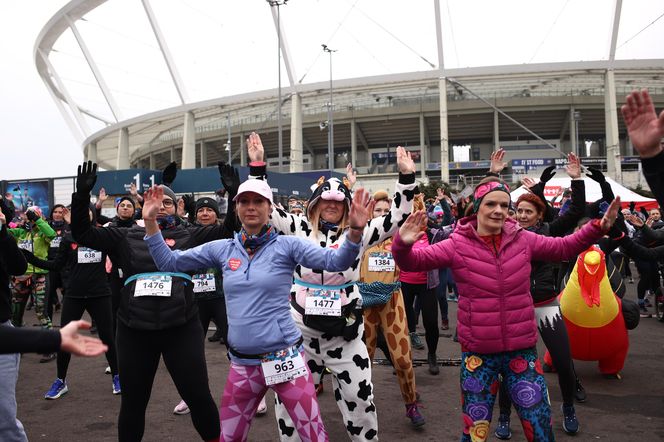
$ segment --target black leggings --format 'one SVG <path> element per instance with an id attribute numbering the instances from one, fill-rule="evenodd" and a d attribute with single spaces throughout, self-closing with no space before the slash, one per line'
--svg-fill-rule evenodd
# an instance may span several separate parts
<path id="1" fill-rule="evenodd" d="M 637 295 L 639 300 L 645 299 L 646 290 L 650 290 L 654 293 L 660 285 L 657 263 L 654 261 L 639 260 L 634 260 L 638 271 L 639 271 L 640 277 L 637 287 Z"/>
<path id="2" fill-rule="evenodd" d="M 417 320 L 414 310 L 415 297 L 419 297 L 425 331 L 425 339 L 427 343 L 428 352 L 431 354 L 436 354 L 439 337 L 438 326 L 438 304 L 436 295 L 434 289 L 428 289 L 426 284 L 412 284 L 401 281 L 401 288 L 404 300 L 409 332 L 415 332 Z"/>
<path id="3" fill-rule="evenodd" d="M 100 339 L 108 346 L 108 350 L 105 355 L 113 375 L 118 374 L 118 370 L 115 341 L 112 329 L 111 304 L 111 296 L 102 296 L 104 297 L 84 298 L 74 298 L 64 297 L 61 315 L 61 327 L 63 327 L 72 321 L 78 320 L 82 318 L 84 311 L 87 310 L 91 317 L 96 323 L 97 328 Z M 64 380 L 66 378 L 69 364 L 71 357 L 70 353 L 59 351 L 57 358 L 57 377 Z"/>
<path id="4" fill-rule="evenodd" d="M 210 320 L 214 319 L 218 329 L 220 331 L 223 342 L 226 342 L 228 327 L 225 300 L 224 298 L 214 298 L 216 299 L 197 300 L 199 311 L 199 315 L 203 330 L 203 335 L 206 336 L 208 331 Z"/>
<path id="5" fill-rule="evenodd" d="M 63 288 L 63 283 L 62 278 L 60 272 L 55 271 L 51 271 L 47 274 L 46 281 L 46 309 L 48 317 L 53 320 L 54 307 L 59 301 L 57 292 L 57 288 Z"/>
<path id="6" fill-rule="evenodd" d="M 550 354 L 557 373 L 564 405 L 573 405 L 574 395 L 576 388 L 576 376 L 572 359 L 568 336 L 564 320 L 561 315 L 558 301 L 554 299 L 552 302 L 543 306 L 535 307 L 535 313 L 539 332 L 546 347 Z M 499 398 L 500 413 L 510 415 L 511 400 L 505 383 L 501 383 Z"/>
<path id="7" fill-rule="evenodd" d="M 118 425 L 119 442 L 141 441 L 144 433 L 145 413 L 150 397 L 155 374 L 161 356 L 181 397 L 190 408 L 193 425 L 203 440 L 212 440 L 220 437 L 220 422 L 217 407 L 210 393 L 200 320 L 195 317 L 182 326 L 161 330 L 138 330 L 127 327 L 121 320 L 117 324 L 117 342 L 122 388 L 121 406 Z"/>

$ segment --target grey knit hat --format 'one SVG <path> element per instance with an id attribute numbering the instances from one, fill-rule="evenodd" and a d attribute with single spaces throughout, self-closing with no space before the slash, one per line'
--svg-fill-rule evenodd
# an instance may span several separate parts
<path id="1" fill-rule="evenodd" d="M 174 201 L 172 202 L 177 202 L 177 199 L 175 194 L 171 188 L 165 185 L 162 185 L 163 191 L 164 191 L 164 195 L 169 197 Z"/>

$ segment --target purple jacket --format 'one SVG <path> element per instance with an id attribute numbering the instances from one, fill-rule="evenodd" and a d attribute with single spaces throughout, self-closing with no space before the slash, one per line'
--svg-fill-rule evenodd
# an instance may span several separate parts
<path id="1" fill-rule="evenodd" d="M 429 270 L 442 267 L 451 269 L 459 291 L 457 326 L 458 339 L 464 350 L 482 353 L 493 353 L 535 347 L 537 339 L 537 332 L 532 298 L 530 294 L 530 279 L 531 261 L 558 261 L 575 257 L 603 236 L 599 223 L 590 222 L 575 234 L 560 238 L 542 236 L 520 228 L 514 220 L 508 219 L 503 228 L 500 249 L 497 257 L 476 231 L 477 221 L 475 215 L 460 220 L 456 229 L 450 238 L 423 249 L 413 250 L 396 235 L 392 247 L 392 252 L 398 266 L 407 270 Z"/>

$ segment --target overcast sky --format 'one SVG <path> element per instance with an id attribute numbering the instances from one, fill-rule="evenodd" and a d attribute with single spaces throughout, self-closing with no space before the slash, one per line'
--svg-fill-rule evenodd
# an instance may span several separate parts
<path id="1" fill-rule="evenodd" d="M 284 30 L 293 58 L 296 81 L 311 82 L 328 80 L 328 60 L 319 47 L 322 42 L 340 51 L 334 54 L 334 78 L 344 78 L 431 69 L 428 63 L 438 65 L 432 0 L 407 2 L 392 0 L 292 0 L 281 9 Z M 607 59 L 614 2 L 606 0 L 510 0 L 498 1 L 441 0 L 441 14 L 444 31 L 445 68 L 456 67 Z M 185 83 L 191 101 L 276 87 L 276 35 L 268 5 L 262 0 L 227 1 L 211 0 L 151 1 L 153 7 Z M 0 51 L 3 67 L 0 71 L 0 128 L 2 135 L 2 160 L 0 164 L 0 179 L 53 177 L 72 175 L 84 156 L 36 71 L 33 55 L 34 42 L 45 23 L 67 2 L 60 0 L 0 1 Z M 126 118 L 179 104 L 139 0 L 109 0 L 77 24 Z M 624 1 L 616 58 L 664 58 L 664 0 L 628 0 Z M 71 34 L 66 32 L 56 44 L 51 59 L 78 105 L 109 119 L 113 119 Z M 103 127 L 101 123 L 90 121 L 93 131 Z M 284 70 L 281 84 L 289 84 Z"/>

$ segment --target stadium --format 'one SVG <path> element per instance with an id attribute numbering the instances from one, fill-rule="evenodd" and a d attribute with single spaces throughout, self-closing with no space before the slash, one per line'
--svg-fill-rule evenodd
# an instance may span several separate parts
<path id="1" fill-rule="evenodd" d="M 445 68 L 444 39 L 455 18 L 446 2 L 436 1 L 417 6 L 410 13 L 429 18 L 420 31 L 426 39 L 421 53 L 386 28 L 375 9 L 360 10 L 356 2 L 342 5 L 346 15 L 340 25 L 350 27 L 354 15 L 368 19 L 394 39 L 387 49 L 396 58 L 405 51 L 403 66 L 417 68 L 387 74 L 378 69 L 368 70 L 369 75 L 352 76 L 363 69 L 338 68 L 344 72 L 337 75 L 332 63 L 345 50 L 337 36 L 335 50 L 316 43 L 315 69 L 296 71 L 296 67 L 308 65 L 298 60 L 301 41 L 298 17 L 319 9 L 316 25 L 325 28 L 325 16 L 335 9 L 331 4 L 303 5 L 296 2 L 254 2 L 222 11 L 253 16 L 267 32 L 264 40 L 251 42 L 238 50 L 243 54 L 257 52 L 261 70 L 268 73 L 257 85 L 273 85 L 279 75 L 279 87 L 254 88 L 250 85 L 223 89 L 231 93 L 197 100 L 189 93 L 197 84 L 188 82 L 174 47 L 182 37 L 167 24 L 169 16 L 147 0 L 121 17 L 111 7 L 119 2 L 81 0 L 68 3 L 45 25 L 34 46 L 35 66 L 87 157 L 107 170 L 135 168 L 158 170 L 174 160 L 184 169 L 205 168 L 222 160 L 245 166 L 247 162 L 242 140 L 254 130 L 262 135 L 271 172 L 343 171 L 349 161 L 357 170 L 360 182 L 371 190 L 390 186 L 396 172 L 396 146 L 403 145 L 415 156 L 421 181 L 440 180 L 454 184 L 458 176 L 481 176 L 487 169 L 490 152 L 502 146 L 515 178 L 577 151 L 585 164 L 602 167 L 613 178 L 631 187 L 643 183 L 618 109 L 625 95 L 631 90 L 648 87 L 658 109 L 664 105 L 664 58 L 618 59 L 620 19 L 630 12 L 618 1 L 613 10 L 602 3 L 606 19 L 602 38 L 610 40 L 608 54 L 599 52 L 596 60 L 540 62 Z M 102 60 L 108 55 L 93 48 L 105 29 L 120 29 L 124 19 L 157 43 L 150 54 L 174 100 L 174 106 L 147 106 L 148 111 L 129 116 L 122 108 L 123 92 L 116 92 L 110 82 L 113 72 Z M 68 63 L 66 75 L 56 68 L 66 45 L 79 51 L 77 63 Z M 219 11 L 197 9 L 199 26 L 211 24 L 201 19 L 203 12 L 212 16 Z M 125 73 L 130 82 L 141 84 L 145 79 Z M 422 70 L 423 63 L 411 63 L 415 54 L 430 66 Z M 140 49 L 136 44 L 117 49 L 122 52 Z M 564 18 L 566 3 L 557 15 Z M 556 26 L 550 27 L 548 37 L 555 34 Z M 140 52 L 127 58 L 140 59 Z M 70 79 L 76 75 L 89 81 Z M 89 104 L 91 95 L 99 99 Z"/>

